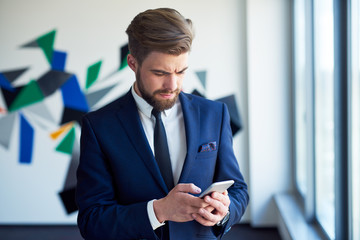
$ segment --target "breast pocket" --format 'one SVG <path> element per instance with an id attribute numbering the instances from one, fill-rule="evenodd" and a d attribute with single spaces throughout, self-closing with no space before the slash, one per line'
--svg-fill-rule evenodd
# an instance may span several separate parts
<path id="1" fill-rule="evenodd" d="M 197 153 L 192 162 L 191 171 L 189 172 L 187 180 L 193 183 L 199 187 L 203 189 L 207 188 L 213 181 L 215 170 L 217 158 L 217 151 L 212 151 L 210 152 L 205 152 Z"/>
<path id="2" fill-rule="evenodd" d="M 215 151 L 201 152 L 197 153 L 196 158 L 196 159 L 200 160 L 205 159 L 212 160 L 216 161 L 218 151 L 217 150 Z"/>

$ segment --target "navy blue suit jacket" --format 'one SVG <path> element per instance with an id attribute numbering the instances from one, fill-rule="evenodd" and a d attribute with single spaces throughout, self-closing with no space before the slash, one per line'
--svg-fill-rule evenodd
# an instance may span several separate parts
<path id="1" fill-rule="evenodd" d="M 82 235 L 86 239 L 159 239 L 159 234 L 152 229 L 147 212 L 147 204 L 149 200 L 162 198 L 167 195 L 168 191 L 145 135 L 134 99 L 130 90 L 127 94 L 99 110 L 86 115 L 83 120 L 81 139 L 81 149 L 80 162 L 77 173 L 78 183 L 77 182 L 76 200 L 79 208 L 78 225 Z M 248 203 L 247 185 L 244 180 L 233 152 L 229 114 L 225 104 L 208 100 L 189 94 L 181 93 L 179 97 L 181 102 L 186 130 L 187 153 L 179 183 L 192 183 L 204 190 L 213 182 L 232 179 L 236 182 L 228 191 L 231 202 L 230 207 L 230 219 L 224 227 L 215 231 L 215 227 L 205 227 L 195 221 L 181 223 L 168 221 L 170 239 L 174 240 L 195 239 L 216 239 L 216 235 L 221 235 L 227 232 L 233 224 L 238 223 L 244 212 Z M 211 151 L 199 152 L 200 146 L 210 142 L 216 142 L 217 147 Z"/>

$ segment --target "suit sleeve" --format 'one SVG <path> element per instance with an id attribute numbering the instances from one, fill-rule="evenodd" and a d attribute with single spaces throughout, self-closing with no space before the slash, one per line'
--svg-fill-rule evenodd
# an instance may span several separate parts
<path id="1" fill-rule="evenodd" d="M 240 171 L 238 163 L 233 150 L 233 138 L 231 129 L 230 124 L 230 119 L 227 107 L 224 103 L 223 105 L 223 110 L 222 114 L 223 118 L 222 123 L 218 153 L 218 157 L 216 169 L 215 176 L 216 181 L 219 181 L 233 179 L 235 182 L 228 190 L 229 197 L 231 202 L 229 208 L 230 213 L 230 217 L 226 225 L 221 228 L 217 227 L 213 227 L 214 234 L 218 236 L 221 235 L 221 236 L 230 230 L 231 226 L 239 222 L 245 211 L 249 201 L 249 197 L 246 184 L 242 175 Z"/>
<path id="2" fill-rule="evenodd" d="M 114 183 L 110 166 L 106 156 L 102 150 L 88 118 L 84 117 L 82 128 L 80 155 L 80 162 L 77 173 L 77 178 L 76 201 L 79 209 L 78 220 L 78 226 L 83 237 L 88 240 L 97 239 L 139 239 L 143 238 L 156 239 L 156 235 L 152 229 L 147 213 L 147 202 L 143 202 L 127 205 L 120 205 L 116 200 L 114 189 Z"/>

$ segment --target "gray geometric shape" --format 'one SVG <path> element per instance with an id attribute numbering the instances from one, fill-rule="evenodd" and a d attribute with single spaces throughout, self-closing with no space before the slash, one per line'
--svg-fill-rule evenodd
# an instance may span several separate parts
<path id="1" fill-rule="evenodd" d="M 74 143 L 73 147 L 71 160 L 69 165 L 63 189 L 65 190 L 76 186 L 77 181 L 76 177 L 76 173 L 79 163 L 80 151 L 79 142 L 78 144 L 76 137 Z"/>
<path id="2" fill-rule="evenodd" d="M 43 118 L 51 122 L 55 123 L 55 119 L 51 114 L 46 105 L 44 101 L 42 101 L 42 102 L 31 105 L 25 109 L 37 115 L 38 116 Z"/>
<path id="3" fill-rule="evenodd" d="M 197 75 L 204 88 L 205 90 L 206 88 L 206 76 L 207 72 L 205 71 L 199 71 L 195 73 L 197 74 Z"/>
<path id="4" fill-rule="evenodd" d="M 33 40 L 33 41 L 27 43 L 21 46 L 22 48 L 33 47 L 39 47 L 38 42 L 37 44 L 37 40 Z"/>
<path id="5" fill-rule="evenodd" d="M 102 81 L 106 80 L 110 78 L 119 72 L 116 70 L 112 70 L 114 71 L 109 72 L 106 76 L 101 79 L 98 79 L 96 83 L 95 81 L 95 84 L 100 81 Z"/>
<path id="6" fill-rule="evenodd" d="M 12 131 L 14 127 L 15 121 L 16 113 L 11 113 L 0 119 L 0 145 L 4 146 L 7 150 L 9 147 Z"/>
<path id="7" fill-rule="evenodd" d="M 50 70 L 38 79 L 38 84 L 41 90 L 45 97 L 46 97 L 52 94 L 66 82 L 73 74 L 68 73 L 54 70 Z"/>
<path id="8" fill-rule="evenodd" d="M 102 89 L 98 91 L 87 94 L 86 93 L 86 97 L 89 107 L 91 108 L 98 102 L 110 91 L 116 86 L 116 84 L 109 87 Z"/>
<path id="9" fill-rule="evenodd" d="M 12 83 L 14 81 L 21 75 L 26 71 L 29 69 L 27 68 L 21 68 L 23 69 L 19 69 L 8 71 L 2 72 L 2 73 L 6 78 L 8 81 Z"/>

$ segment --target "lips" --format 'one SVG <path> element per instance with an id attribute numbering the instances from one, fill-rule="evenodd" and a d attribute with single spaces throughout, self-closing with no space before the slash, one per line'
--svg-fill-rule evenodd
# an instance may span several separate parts
<path id="1" fill-rule="evenodd" d="M 157 95 L 159 99 L 160 98 L 166 100 L 171 100 L 175 98 L 180 92 L 180 89 L 176 88 L 178 89 L 176 89 L 172 91 L 168 89 L 164 89 L 158 90 L 154 92 L 154 96 Z"/>
<path id="2" fill-rule="evenodd" d="M 162 98 L 169 99 L 173 98 L 174 97 L 174 93 L 159 93 L 159 94 Z"/>

